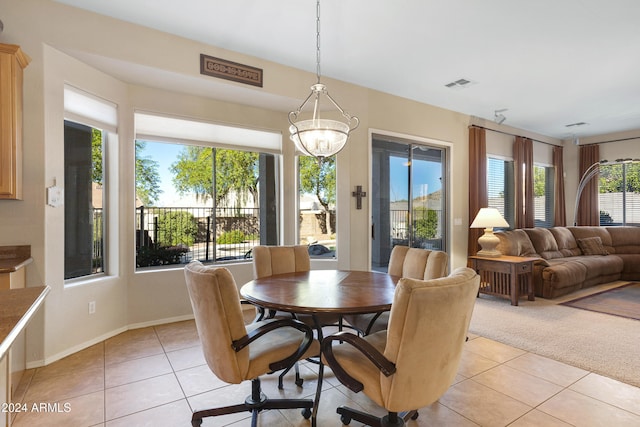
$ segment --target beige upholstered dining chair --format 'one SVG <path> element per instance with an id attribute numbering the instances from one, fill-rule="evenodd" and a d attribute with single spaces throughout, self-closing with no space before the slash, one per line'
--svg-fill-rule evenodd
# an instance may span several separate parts
<path id="1" fill-rule="evenodd" d="M 265 409 L 303 408 L 303 417 L 308 418 L 312 415 L 313 399 L 268 399 L 261 391 L 260 376 L 290 367 L 299 360 L 319 354 L 319 342 L 313 338 L 313 332 L 310 327 L 292 318 L 264 320 L 245 325 L 238 291 L 233 276 L 226 268 L 205 266 L 198 261 L 193 261 L 185 267 L 185 278 L 205 359 L 212 372 L 221 380 L 233 384 L 238 384 L 246 380 L 252 380 L 252 393 L 244 402 L 236 405 L 212 409 L 197 410 L 192 416 L 192 427 L 201 426 L 202 418 L 246 411 L 252 412 L 252 426 L 256 426 L 258 413 Z"/>
<path id="2" fill-rule="evenodd" d="M 386 409 L 389 414 L 381 419 L 366 413 L 344 407 L 337 408 L 343 423 L 348 424 L 353 419 L 371 426 L 402 426 L 408 418 L 416 419 L 418 415 L 417 410 L 436 401 L 450 386 L 457 372 L 479 286 L 480 278 L 474 270 L 464 267 L 457 269 L 447 277 L 429 280 L 402 278 L 397 285 L 390 313 L 388 329 L 361 337 L 349 332 L 341 332 L 324 338 L 322 345 L 322 361 L 330 367 L 338 380 L 356 393 L 361 391 L 377 404 Z"/>
<path id="3" fill-rule="evenodd" d="M 307 245 L 273 246 L 259 245 L 252 249 L 254 276 L 257 279 L 281 274 L 299 272 L 305 272 L 310 271 L 310 258 Z M 267 317 L 276 318 L 293 317 L 314 328 L 320 328 L 331 325 L 340 325 L 342 320 L 340 316 L 331 314 L 323 313 L 317 314 L 315 317 L 308 314 L 295 314 L 275 312 L 271 311 Z M 299 374 L 297 363 L 294 367 L 296 376 L 295 383 L 301 387 L 303 381 Z M 287 369 L 280 374 L 278 387 L 282 390 L 283 386 L 282 381 Z"/>
<path id="4" fill-rule="evenodd" d="M 447 276 L 449 259 L 447 253 L 442 251 L 434 251 L 397 245 L 392 250 L 390 257 L 388 268 L 388 274 L 395 276 L 407 278 L 427 280 Z M 352 326 L 364 335 L 386 329 L 388 321 L 389 312 L 380 312 L 382 313 L 354 315 L 345 316 L 345 320 Z"/>
<path id="5" fill-rule="evenodd" d="M 310 271 L 310 258 L 307 245 L 295 245 L 293 246 L 257 246 L 253 248 L 253 259 L 254 275 L 255 279 L 281 274 L 297 272 L 305 272 Z M 321 313 L 315 316 L 319 324 L 315 323 L 311 315 L 305 314 L 296 314 L 295 317 L 312 327 L 319 327 L 331 325 L 338 325 L 341 320 L 340 316 L 328 313 Z"/>
<path id="6" fill-rule="evenodd" d="M 307 246 L 303 245 L 285 246 L 255 246 L 252 251 L 254 276 L 256 279 L 280 274 L 296 272 L 305 272 L 310 270 L 310 258 Z"/>

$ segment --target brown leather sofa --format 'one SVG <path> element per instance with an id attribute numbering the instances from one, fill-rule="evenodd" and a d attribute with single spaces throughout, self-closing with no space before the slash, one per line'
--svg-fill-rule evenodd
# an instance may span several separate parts
<path id="1" fill-rule="evenodd" d="M 497 249 L 505 255 L 536 257 L 540 259 L 534 263 L 534 283 L 536 296 L 547 298 L 555 298 L 586 287 L 617 280 L 640 280 L 640 227 L 565 227 L 537 228 L 519 229 L 495 233 L 501 241 Z"/>

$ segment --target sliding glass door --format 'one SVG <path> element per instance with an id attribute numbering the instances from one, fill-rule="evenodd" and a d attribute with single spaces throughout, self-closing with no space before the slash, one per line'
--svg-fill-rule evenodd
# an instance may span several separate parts
<path id="1" fill-rule="evenodd" d="M 447 224 L 445 211 L 447 195 L 445 182 L 446 174 L 446 148 L 385 136 L 374 135 L 372 146 L 372 262 L 372 270 L 386 270 L 392 247 L 398 245 L 445 251 Z"/>

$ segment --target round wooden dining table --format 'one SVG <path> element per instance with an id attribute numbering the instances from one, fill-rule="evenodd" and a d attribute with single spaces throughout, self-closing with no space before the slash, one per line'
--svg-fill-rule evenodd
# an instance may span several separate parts
<path id="1" fill-rule="evenodd" d="M 240 292 L 243 298 L 256 305 L 269 309 L 301 314 L 310 314 L 331 313 L 343 315 L 352 314 L 373 313 L 390 310 L 396 285 L 400 278 L 379 272 L 367 271 L 335 270 L 312 270 L 305 272 L 289 273 L 265 277 L 250 281 L 241 287 Z"/>
<path id="2" fill-rule="evenodd" d="M 331 313 L 340 315 L 374 313 L 390 310 L 393 300 L 396 285 L 400 278 L 379 272 L 342 270 L 311 270 L 313 271 L 280 274 L 253 280 L 242 286 L 240 290 L 241 296 L 251 303 L 269 310 L 283 311 L 298 314 L 311 314 L 315 322 L 318 340 L 322 341 L 322 328 L 316 316 L 323 313 Z M 316 419 L 323 379 L 323 364 L 319 363 L 317 386 L 311 420 L 312 427 L 316 427 Z"/>

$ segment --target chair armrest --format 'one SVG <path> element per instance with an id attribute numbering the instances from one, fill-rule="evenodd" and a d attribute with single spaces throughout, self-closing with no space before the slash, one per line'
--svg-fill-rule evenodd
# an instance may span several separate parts
<path id="1" fill-rule="evenodd" d="M 361 352 L 367 358 L 387 377 L 395 373 L 396 369 L 395 365 L 387 359 L 374 347 L 365 340 L 349 332 L 340 332 L 324 338 L 321 344 L 321 350 L 328 364 L 340 382 L 356 393 L 363 389 L 363 384 L 347 373 L 334 356 L 332 345 L 333 341 L 340 341 L 351 345 Z"/>
<path id="2" fill-rule="evenodd" d="M 311 345 L 313 338 L 313 330 L 305 324 L 295 319 L 277 319 L 279 320 L 269 321 L 264 323 L 246 335 L 232 342 L 232 348 L 237 352 L 244 348 L 252 342 L 274 330 L 285 327 L 292 327 L 306 333 L 298 348 L 294 353 L 286 358 L 276 362 L 272 362 L 269 366 L 272 371 L 276 371 L 291 366 L 300 359 Z"/>

